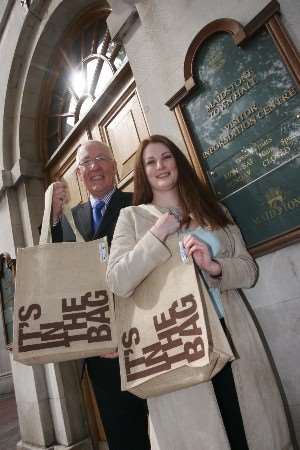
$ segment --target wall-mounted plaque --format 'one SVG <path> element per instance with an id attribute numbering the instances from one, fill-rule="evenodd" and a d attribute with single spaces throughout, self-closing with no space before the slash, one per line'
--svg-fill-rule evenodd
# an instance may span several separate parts
<path id="1" fill-rule="evenodd" d="M 249 39 L 249 33 L 238 24 L 238 33 L 243 37 L 243 45 L 237 45 L 233 35 L 219 29 L 215 32 L 209 34 L 198 49 L 193 51 L 192 72 L 193 88 L 180 99 L 180 111 L 184 125 L 188 131 L 205 177 L 219 200 L 226 205 L 240 227 L 247 245 L 250 249 L 271 250 L 270 242 L 300 228 L 300 101 L 299 86 L 296 78 L 283 59 L 276 46 L 276 41 L 267 27 L 260 27 Z M 278 2 L 271 2 L 276 6 Z"/>

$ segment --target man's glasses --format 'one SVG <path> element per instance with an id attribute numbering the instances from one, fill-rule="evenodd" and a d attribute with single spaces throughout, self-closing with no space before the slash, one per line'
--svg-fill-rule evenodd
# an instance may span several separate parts
<path id="1" fill-rule="evenodd" d="M 79 166 L 90 167 L 95 163 L 105 163 L 109 161 L 113 161 L 111 160 L 113 159 L 102 155 L 99 155 L 92 159 L 87 159 L 79 162 Z"/>

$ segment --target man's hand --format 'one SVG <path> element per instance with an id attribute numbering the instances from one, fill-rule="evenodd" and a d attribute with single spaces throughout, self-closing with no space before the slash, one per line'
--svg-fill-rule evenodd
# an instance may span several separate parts
<path id="1" fill-rule="evenodd" d="M 52 223 L 54 223 L 58 221 L 62 215 L 63 213 L 63 205 L 69 201 L 69 195 L 68 188 L 66 183 L 62 181 L 58 181 L 54 183 L 53 184 L 53 189 L 52 210 Z"/>
<path id="2" fill-rule="evenodd" d="M 116 351 L 114 352 L 100 353 L 99 356 L 105 358 L 112 359 L 118 357 L 118 352 Z"/>

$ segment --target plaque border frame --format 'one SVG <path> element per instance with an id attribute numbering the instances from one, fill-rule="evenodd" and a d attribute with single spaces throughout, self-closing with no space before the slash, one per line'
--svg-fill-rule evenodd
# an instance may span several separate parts
<path id="1" fill-rule="evenodd" d="M 277 0 L 271 0 L 271 2 L 251 21 L 244 27 L 236 20 L 227 18 L 218 19 L 209 23 L 203 28 L 198 33 L 192 41 L 185 56 L 184 65 L 184 86 L 175 93 L 165 104 L 174 112 L 184 141 L 193 166 L 199 178 L 208 186 L 210 185 L 202 159 L 198 155 L 193 139 L 183 113 L 182 102 L 194 91 L 197 86 L 195 79 L 195 60 L 197 52 L 209 37 L 219 32 L 225 32 L 231 34 L 233 40 L 236 45 L 242 46 L 261 29 L 265 28 L 272 38 L 275 45 L 297 86 L 300 87 L 300 56 L 298 51 L 288 34 L 280 19 L 280 5 Z M 254 256 L 261 256 L 300 241 L 300 225 L 295 229 L 293 229 L 283 234 L 275 235 L 266 241 L 249 248 L 250 253 Z"/>

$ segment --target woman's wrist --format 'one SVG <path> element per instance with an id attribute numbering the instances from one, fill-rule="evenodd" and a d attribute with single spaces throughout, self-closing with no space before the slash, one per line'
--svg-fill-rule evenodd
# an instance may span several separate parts
<path id="1" fill-rule="evenodd" d="M 155 224 L 150 230 L 153 235 L 158 239 L 163 242 L 165 241 L 167 237 L 166 233 L 162 231 L 162 230 L 155 227 Z"/>
<path id="2" fill-rule="evenodd" d="M 222 268 L 221 264 L 217 261 L 216 260 L 212 260 L 211 265 L 209 269 L 209 275 L 214 278 L 220 278 L 222 274 Z"/>

